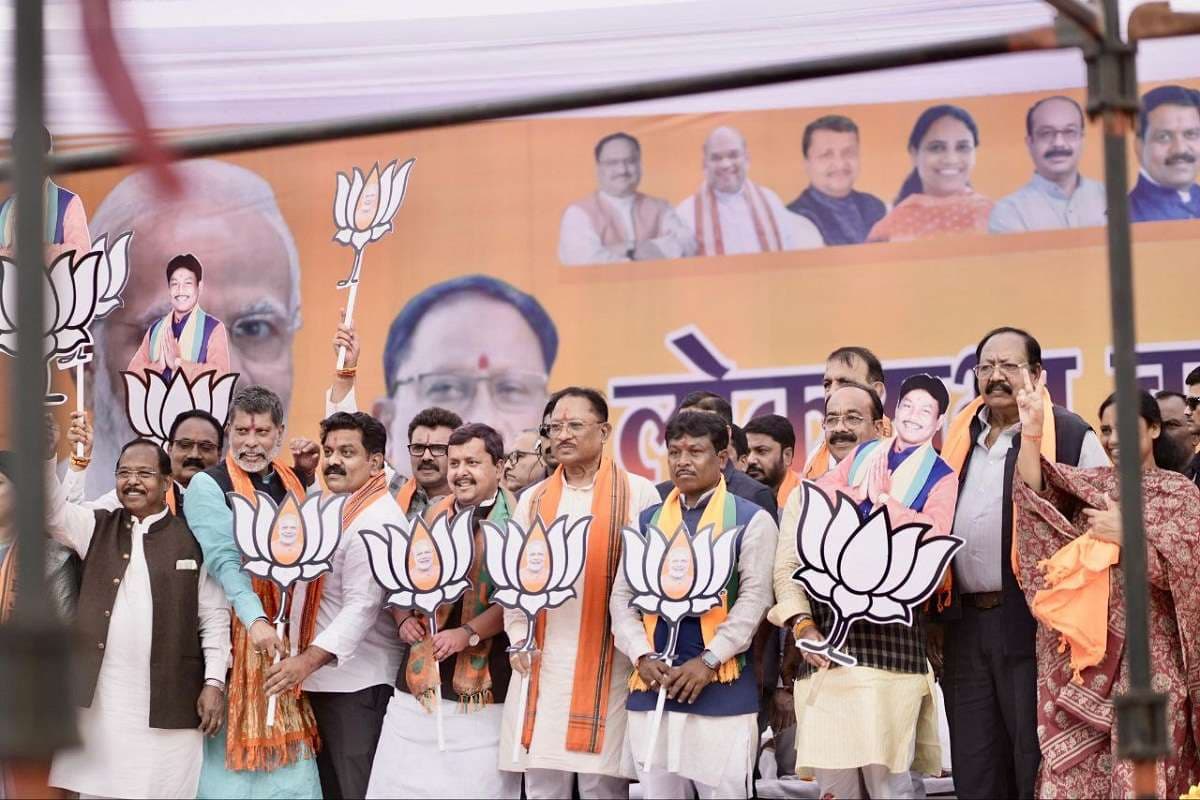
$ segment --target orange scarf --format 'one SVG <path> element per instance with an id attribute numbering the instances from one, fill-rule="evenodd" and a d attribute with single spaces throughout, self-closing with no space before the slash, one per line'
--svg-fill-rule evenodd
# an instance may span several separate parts
<path id="1" fill-rule="evenodd" d="M 405 514 L 408 514 L 414 496 L 417 488 L 417 483 L 415 478 L 408 478 L 400 487 L 396 492 L 394 496 L 397 503 Z"/>
<path id="2" fill-rule="evenodd" d="M 590 525 L 585 560 L 581 618 L 565 746 L 567 751 L 601 753 L 604 741 L 607 707 L 615 652 L 608 607 L 609 596 L 618 568 L 621 551 L 621 530 L 628 521 L 629 482 L 627 473 L 616 464 L 610 455 L 601 459 L 594 483 Z M 559 465 L 551 476 L 540 484 L 532 504 L 547 529 L 557 516 L 565 479 L 563 467 Z M 522 744 L 528 749 L 532 738 L 540 679 L 540 660 L 535 660 L 531 672 L 528 704 L 522 732 Z M 546 613 L 537 616 L 533 633 L 538 650 L 544 646 Z"/>
<path id="3" fill-rule="evenodd" d="M 785 475 L 777 491 L 777 506 L 780 511 L 784 508 L 791 492 L 799 486 L 800 482 L 799 476 L 790 468 L 785 470 Z"/>
<path id="4" fill-rule="evenodd" d="M 815 481 L 830 471 L 833 467 L 827 441 L 823 440 L 816 450 L 802 472 L 804 479 Z M 882 420 L 883 424 L 882 438 L 890 438 L 893 434 L 891 420 L 885 415 Z"/>
<path id="5" fill-rule="evenodd" d="M 985 403 L 984 398 L 980 396 L 971 401 L 954 419 L 943 442 L 941 458 L 961 476 L 974 444 L 971 434 L 971 424 Z M 1047 392 L 1044 396 L 1044 409 L 1041 445 L 1041 454 L 1051 462 L 1056 461 L 1055 426 L 1052 403 Z M 953 580 L 952 564 L 946 571 L 942 586 L 936 592 L 937 608 L 939 613 L 950 605 Z M 1011 517 L 1014 528 L 1010 557 L 1014 575 L 1020 576 L 1019 557 L 1015 532 L 1016 509 L 1015 502 Z"/>
<path id="6" fill-rule="evenodd" d="M 275 723 L 270 729 L 266 725 L 267 696 L 263 690 L 266 670 L 272 665 L 269 659 L 256 653 L 250 645 L 248 632 L 235 613 L 232 617 L 233 658 L 228 691 L 229 700 L 226 763 L 228 769 L 236 771 L 271 771 L 303 759 L 312 758 L 321 745 L 313 712 L 299 686 L 278 696 Z M 307 647 L 313 636 L 323 580 L 319 578 L 309 585 L 301 618 L 299 649 Z M 252 576 L 252 586 L 262 603 L 265 615 L 272 620 L 279 615 L 281 603 L 290 602 L 290 592 L 285 599 L 274 582 Z M 250 476 L 235 463 L 231 454 L 227 454 L 226 463 L 235 492 L 256 504 L 257 496 Z M 288 491 L 300 502 L 305 493 L 304 486 L 292 470 L 277 460 L 272 464 Z M 285 636 L 284 647 L 289 647 Z"/>
<path id="7" fill-rule="evenodd" d="M 713 189 L 706 181 L 694 197 L 694 228 L 699 249 L 698 255 L 723 255 L 725 250 L 717 200 Z M 768 203 L 760 188 L 747 178 L 742 191 L 743 198 L 749 210 L 760 252 L 780 251 L 782 247 L 779 227 Z M 769 230 L 763 223 L 763 216 L 769 223 Z"/>
<path id="8" fill-rule="evenodd" d="M 452 686 L 458 696 L 460 708 L 466 712 L 481 710 L 494 702 L 489 664 L 494 637 L 488 637 L 473 647 L 469 646 L 455 656 Z M 411 647 L 405 677 L 410 692 L 429 712 L 433 711 L 434 697 L 439 693 L 441 682 L 440 666 L 433 655 L 432 637 L 427 637 Z M 472 564 L 468 572 L 470 587 L 461 598 L 460 624 L 467 624 L 489 608 L 493 586 L 486 569 L 483 528 L 476 520 Z M 454 508 L 454 495 L 449 495 L 426 510 L 425 519 L 431 523 L 444 513 L 452 516 Z M 502 490 L 498 491 L 491 519 L 502 524 L 507 520 L 512 503 Z M 455 603 L 446 603 L 437 607 L 437 629 L 442 630 L 453 610 Z"/>

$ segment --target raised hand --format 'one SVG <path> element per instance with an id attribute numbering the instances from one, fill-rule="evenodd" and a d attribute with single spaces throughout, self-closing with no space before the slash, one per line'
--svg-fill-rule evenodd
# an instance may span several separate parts
<path id="1" fill-rule="evenodd" d="M 86 412 L 75 411 L 71 413 L 71 422 L 67 432 L 67 439 L 71 446 L 71 452 L 75 453 L 77 445 L 83 444 L 83 459 L 90 459 L 93 445 L 93 431 Z"/>
<path id="2" fill-rule="evenodd" d="M 295 469 L 311 474 L 315 473 L 319 465 L 321 452 L 320 447 L 317 442 L 306 438 L 296 438 L 291 440 L 290 445 Z"/>
<path id="3" fill-rule="evenodd" d="M 1044 399 L 1046 395 L 1046 374 L 1044 370 L 1040 373 L 1036 384 L 1032 382 L 1029 370 L 1026 368 L 1022 370 L 1024 386 L 1018 390 L 1016 398 L 1021 426 L 1023 435 L 1028 434 L 1034 437 L 1039 436 L 1043 428 L 1044 414 Z"/>
<path id="4" fill-rule="evenodd" d="M 867 484 L 867 494 L 873 505 L 879 505 L 879 498 L 881 494 L 889 493 L 891 486 L 891 474 L 888 468 L 888 454 L 886 449 L 882 444 L 873 457 L 873 462 L 869 469 Z"/>
<path id="5" fill-rule="evenodd" d="M 341 349 L 345 348 L 346 353 L 344 363 L 344 369 L 354 369 L 357 365 L 360 352 L 355 326 L 345 323 L 345 310 L 344 307 L 341 311 L 340 320 L 333 340 L 334 354 L 340 353 Z"/>

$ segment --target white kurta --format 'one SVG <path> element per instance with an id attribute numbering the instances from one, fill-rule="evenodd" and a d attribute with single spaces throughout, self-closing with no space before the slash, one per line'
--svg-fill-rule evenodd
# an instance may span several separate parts
<path id="1" fill-rule="evenodd" d="M 195 798 L 202 761 L 202 735 L 198 729 L 163 730 L 149 727 L 153 606 L 150 576 L 142 544 L 150 526 L 169 512 L 165 511 L 141 521 L 133 521 L 130 559 L 118 589 L 104 650 L 104 655 L 91 706 L 76 711 L 82 745 L 56 754 L 51 768 L 49 785 L 85 794 L 116 798 L 134 797 Z M 201 566 L 197 571 L 199 599 L 199 625 L 206 666 L 204 676 L 224 682 L 229 660 L 229 608 L 222 591 Z M 95 513 L 80 506 L 60 506 L 49 526 L 53 537 L 85 557 L 95 529 Z"/>
<path id="2" fill-rule="evenodd" d="M 744 185 L 737 193 L 712 192 L 716 198 L 723 245 L 725 254 L 730 255 L 762 252 Z M 778 227 L 782 250 L 813 249 L 824 247 L 824 241 L 820 231 L 812 221 L 807 218 L 788 211 L 775 192 L 758 184 L 766 204 Z M 695 229 L 695 211 L 696 195 L 691 195 L 681 202 L 676 210 L 679 217 L 692 235 L 700 238 Z M 762 220 L 763 226 L 769 226 L 770 220 Z"/>
<path id="3" fill-rule="evenodd" d="M 517 718 L 521 683 L 519 674 L 514 672 L 505 706 L 499 757 L 500 769 L 520 771 L 532 768 L 633 778 L 634 774 L 621 764 L 626 722 L 627 679 L 631 670 L 631 663 L 618 649 L 615 653 L 608 698 L 604 743 L 599 754 L 569 751 L 565 747 L 575 667 L 587 567 L 575 586 L 576 596 L 557 608 L 547 611 L 547 623 L 541 658 L 539 689 L 530 752 L 522 751 L 516 763 L 512 761 L 512 736 L 520 736 L 520 722 Z M 593 486 L 578 488 L 565 485 L 555 517 L 567 515 L 569 525 L 591 513 Z M 628 519 L 635 523 L 642 510 L 661 502 L 655 486 L 645 478 L 630 474 Z M 521 642 L 528 636 L 523 613 L 505 609 L 505 627 L 511 642 Z M 522 495 L 513 519 L 528 527 L 533 515 L 532 502 L 537 490 L 527 490 Z"/>
<path id="4" fill-rule="evenodd" d="M 559 257 L 561 263 L 569 266 L 629 261 L 625 251 L 635 246 L 633 205 L 636 195 L 615 198 L 599 191 L 600 202 L 605 203 L 621 225 L 625 244 L 623 249 L 618 251 L 611 250 L 604 244 L 586 212 L 574 203 L 565 210 L 560 224 Z M 668 209 L 662 220 L 663 234 L 647 241 L 659 250 L 663 259 L 673 259 L 693 255 L 697 249 L 691 233 L 673 209 Z"/>
<path id="5" fill-rule="evenodd" d="M 521 794 L 521 777 L 519 773 L 502 771 L 497 768 L 499 741 L 504 707 L 493 703 L 467 714 L 458 704 L 441 699 L 446 751 L 439 751 L 433 716 L 410 694 L 396 690 L 389 704 L 371 773 L 367 798 L 433 797 L 454 798 L 491 798 L 495 800 L 516 800 Z"/>

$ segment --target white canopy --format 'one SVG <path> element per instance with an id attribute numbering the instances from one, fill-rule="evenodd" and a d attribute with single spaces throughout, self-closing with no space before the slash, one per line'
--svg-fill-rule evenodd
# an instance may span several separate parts
<path id="1" fill-rule="evenodd" d="M 153 126 L 166 129 L 299 121 L 629 81 L 1015 31 L 1050 23 L 1053 11 L 1040 0 L 501 0 L 440 0 L 434 3 L 358 0 L 342 4 L 320 0 L 112 0 L 117 36 L 145 99 Z M 635 107 L 593 109 L 586 113 L 660 113 L 925 99 L 1083 86 L 1084 67 L 1077 51 L 1003 57 L 639 104 Z M 57 135 L 100 136 L 120 130 L 96 81 L 81 36 L 78 3 L 47 2 L 48 121 Z M 1140 50 L 1139 79 L 1150 81 L 1200 76 L 1200 37 L 1145 43 Z M 3 21 L 0 69 L 12 74 L 11 12 Z M 2 80 L 4 124 L 12 128 L 11 80 Z"/>

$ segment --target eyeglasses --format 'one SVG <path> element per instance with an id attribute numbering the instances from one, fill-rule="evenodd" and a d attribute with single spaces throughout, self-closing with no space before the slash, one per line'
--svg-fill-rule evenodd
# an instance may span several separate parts
<path id="1" fill-rule="evenodd" d="M 416 457 L 421 457 L 427 450 L 433 457 L 445 457 L 448 451 L 448 445 L 444 444 L 423 444 L 416 443 L 408 445 L 408 450 L 411 456 Z"/>
<path id="2" fill-rule="evenodd" d="M 512 465 L 518 463 L 523 457 L 532 456 L 541 459 L 541 453 L 540 448 L 533 450 L 516 450 L 512 451 L 505 456 L 504 463 L 508 465 Z"/>
<path id="3" fill-rule="evenodd" d="M 828 415 L 823 419 L 822 424 L 823 429 L 827 430 L 833 430 L 843 423 L 849 428 L 856 428 L 861 426 L 867 421 L 866 418 L 858 414 L 848 414 L 844 415 Z"/>
<path id="4" fill-rule="evenodd" d="M 1185 401 L 1189 411 L 1194 412 L 1200 407 L 1200 397 L 1194 396 L 1192 397 L 1187 397 Z"/>
<path id="5" fill-rule="evenodd" d="M 997 371 L 1009 377 L 1020 376 L 1022 370 L 1028 367 L 1028 363 L 1015 364 L 1006 362 L 1000 362 L 998 363 L 986 363 L 978 365 L 972 369 L 979 378 L 987 380 Z"/>
<path id="6" fill-rule="evenodd" d="M 115 472 L 117 480 L 130 480 L 136 477 L 140 481 L 148 481 L 160 476 L 159 473 L 149 470 L 121 468 Z"/>
<path id="7" fill-rule="evenodd" d="M 178 447 L 185 451 L 191 451 L 197 447 L 201 453 L 207 455 L 212 455 L 218 452 L 218 447 L 216 443 L 205 441 L 199 441 L 187 439 L 178 439 L 172 443 L 172 447 Z"/>
<path id="8" fill-rule="evenodd" d="M 454 409 L 467 407 L 474 400 L 479 382 L 487 383 L 490 395 L 501 410 L 518 411 L 541 406 L 545 403 L 547 376 L 541 373 L 516 371 L 509 371 L 481 376 L 476 374 L 446 371 L 429 373 L 397 379 L 394 386 L 414 384 L 420 400 L 425 404 Z"/>
<path id="9" fill-rule="evenodd" d="M 565 422 L 552 422 L 542 426 L 542 430 L 546 431 L 543 435 L 553 439 L 559 438 L 565 432 L 573 437 L 579 437 L 589 426 L 603 424 L 597 421 L 570 420 Z"/>
<path id="10" fill-rule="evenodd" d="M 1075 127 L 1069 127 L 1061 129 L 1051 128 L 1039 128 L 1033 132 L 1033 138 L 1038 142 L 1042 144 L 1047 144 L 1052 142 L 1060 136 L 1066 143 L 1076 143 L 1082 138 L 1082 130 Z"/>

